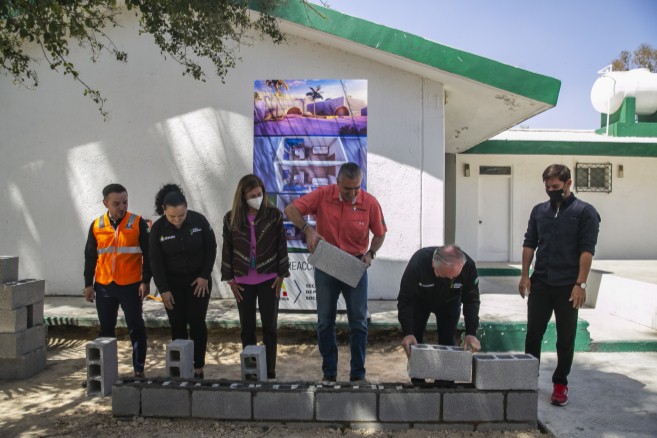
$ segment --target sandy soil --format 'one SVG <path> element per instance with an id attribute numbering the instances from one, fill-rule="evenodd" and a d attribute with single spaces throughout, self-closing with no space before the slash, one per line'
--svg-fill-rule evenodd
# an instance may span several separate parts
<path id="1" fill-rule="evenodd" d="M 55 327 L 49 329 L 47 368 L 30 379 L 22 381 L 0 381 L 0 436 L 62 436 L 85 437 L 90 436 L 129 437 L 227 436 L 288 438 L 297 437 L 332 437 L 336 436 L 355 437 L 427 437 L 431 436 L 452 437 L 468 436 L 477 437 L 546 437 L 537 431 L 473 433 L 415 430 L 396 432 L 357 431 L 346 429 L 306 427 L 302 425 L 267 425 L 254 423 L 224 422 L 209 420 L 154 419 L 150 418 L 116 419 L 112 417 L 110 397 L 88 397 L 82 385 L 86 378 L 85 361 L 85 346 L 87 341 L 96 337 L 96 329 L 88 329 Z M 282 331 L 280 335 L 277 375 L 279 381 L 316 381 L 321 379 L 321 359 L 313 333 L 286 332 Z M 366 365 L 369 382 L 407 382 L 406 361 L 396 333 L 378 333 L 371 336 Z M 239 353 L 241 349 L 238 332 L 234 330 L 217 330 L 210 333 L 205 374 L 206 378 L 240 379 Z M 164 376 L 165 346 L 169 339 L 167 330 L 149 330 L 149 349 L 146 368 L 146 376 Z M 125 332 L 119 332 L 119 374 L 131 375 L 129 342 Z M 348 337 L 340 335 L 339 380 L 348 380 L 349 366 Z"/>

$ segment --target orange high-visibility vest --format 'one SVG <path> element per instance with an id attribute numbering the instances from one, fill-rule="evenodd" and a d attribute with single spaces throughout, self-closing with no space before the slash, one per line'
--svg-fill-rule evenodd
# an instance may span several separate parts
<path id="1" fill-rule="evenodd" d="M 97 249 L 98 257 L 96 266 L 95 277 L 96 282 L 106 285 L 114 282 L 119 285 L 126 285 L 135 283 L 140 281 L 142 277 L 142 253 L 139 243 L 139 226 L 140 216 L 128 212 L 115 230 L 111 224 L 107 213 L 94 220 L 93 232 L 97 242 Z"/>

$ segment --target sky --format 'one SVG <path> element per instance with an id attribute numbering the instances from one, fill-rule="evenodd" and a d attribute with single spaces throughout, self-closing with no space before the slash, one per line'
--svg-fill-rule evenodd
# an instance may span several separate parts
<path id="1" fill-rule="evenodd" d="M 535 129 L 579 129 L 592 130 L 600 127 L 600 114 L 594 110 L 590 100 L 590 92 L 599 70 L 610 64 L 622 50 L 634 51 L 642 42 L 657 48 L 657 0 L 407 0 L 310 0 L 315 3 L 326 3 L 332 9 L 379 24 L 414 34 L 435 42 L 526 70 L 548 76 L 562 81 L 557 106 L 520 124 Z"/>

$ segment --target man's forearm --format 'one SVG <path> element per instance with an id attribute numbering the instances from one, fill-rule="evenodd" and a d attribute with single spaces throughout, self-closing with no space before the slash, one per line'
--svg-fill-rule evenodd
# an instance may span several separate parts
<path id="1" fill-rule="evenodd" d="M 585 251 L 580 254 L 579 263 L 579 272 L 576 283 L 586 283 L 592 264 L 592 260 L 593 256 L 590 252 Z"/>
<path id="2" fill-rule="evenodd" d="M 305 224 L 306 222 L 298 208 L 292 203 L 285 208 L 285 212 L 288 219 L 293 222 L 295 226 L 301 229 Z"/>
<path id="3" fill-rule="evenodd" d="M 534 253 L 534 249 L 527 247 L 523 247 L 522 256 L 522 269 L 521 276 L 529 276 L 529 271 L 531 264 L 533 260 Z"/>
<path id="4" fill-rule="evenodd" d="M 385 238 L 385 235 L 381 236 L 374 236 L 372 239 L 370 247 L 370 251 L 375 252 L 379 252 L 377 251 L 381 248 Z"/>

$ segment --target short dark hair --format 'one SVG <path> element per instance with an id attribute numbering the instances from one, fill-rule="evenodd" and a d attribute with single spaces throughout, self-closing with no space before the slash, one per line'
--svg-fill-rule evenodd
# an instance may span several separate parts
<path id="1" fill-rule="evenodd" d="M 567 166 L 559 164 L 552 164 L 546 168 L 542 175 L 543 181 L 556 177 L 562 182 L 566 182 L 571 179 L 571 171 Z"/>
<path id="2" fill-rule="evenodd" d="M 102 190 L 103 198 L 103 199 L 107 199 L 108 195 L 112 193 L 127 193 L 127 189 L 122 185 L 117 183 L 113 183 L 104 187 L 103 192 Z"/>
<path id="3" fill-rule="evenodd" d="M 182 205 L 188 205 L 182 188 L 176 184 L 164 184 L 158 191 L 155 198 L 155 211 L 160 216 L 164 214 L 164 206 L 176 207 Z"/>
<path id="4" fill-rule="evenodd" d="M 349 179 L 354 179 L 362 176 L 362 171 L 360 167 L 355 162 L 350 162 L 343 164 L 340 168 L 337 177 L 338 182 L 341 177 L 345 177 Z"/>

